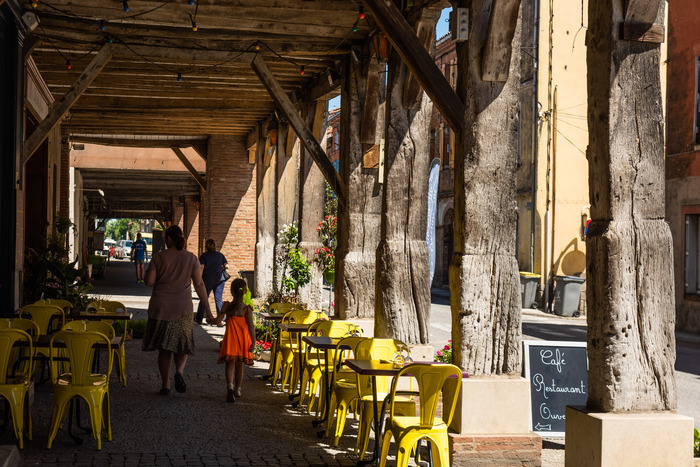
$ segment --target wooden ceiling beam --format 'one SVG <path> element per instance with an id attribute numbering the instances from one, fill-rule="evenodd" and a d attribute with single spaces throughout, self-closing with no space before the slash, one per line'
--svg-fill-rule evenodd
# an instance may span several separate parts
<path id="1" fill-rule="evenodd" d="M 270 94 L 279 109 L 293 128 L 295 132 L 310 154 L 335 193 L 341 206 L 346 206 L 346 192 L 342 181 L 316 138 L 299 115 L 296 109 L 267 66 L 261 56 L 256 56 L 251 63 L 251 65 Z"/>
<path id="2" fill-rule="evenodd" d="M 47 137 L 49 133 L 60 121 L 70 109 L 75 102 L 95 78 L 113 55 L 115 48 L 114 44 L 105 44 L 100 51 L 88 65 L 80 76 L 75 82 L 69 91 L 59 100 L 55 102 L 45 119 L 39 125 L 28 139 L 24 142 L 23 151 L 22 163 L 25 164 Z"/>
<path id="3" fill-rule="evenodd" d="M 409 69 L 416 77 L 442 115 L 454 131 L 461 131 L 464 117 L 464 105 L 461 100 L 453 90 L 429 53 L 394 3 L 383 0 L 362 0 L 365 7 L 370 11 L 378 25 L 387 36 Z"/>
<path id="4" fill-rule="evenodd" d="M 171 149 L 182 163 L 187 169 L 195 180 L 204 191 L 206 191 L 206 182 L 204 178 L 199 173 L 190 162 L 180 148 L 176 146 L 172 146 Z"/>

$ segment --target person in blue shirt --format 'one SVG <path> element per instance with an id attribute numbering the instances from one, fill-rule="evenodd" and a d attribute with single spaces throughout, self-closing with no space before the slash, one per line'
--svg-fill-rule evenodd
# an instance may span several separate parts
<path id="1" fill-rule="evenodd" d="M 199 259 L 202 270 L 202 278 L 205 285 L 207 296 L 213 291 L 214 295 L 216 309 L 218 314 L 222 307 L 222 296 L 226 280 L 222 272 L 229 268 L 225 256 L 221 253 L 216 251 L 215 241 L 212 239 L 207 239 L 205 243 L 206 252 L 201 255 Z M 201 301 L 194 320 L 201 325 L 205 315 L 205 310 Z"/>
<path id="2" fill-rule="evenodd" d="M 132 243 L 131 254 L 131 260 L 135 262 L 137 283 L 144 283 L 144 264 L 147 259 L 147 247 L 146 243 L 142 238 L 141 233 L 137 233 L 137 239 Z"/>

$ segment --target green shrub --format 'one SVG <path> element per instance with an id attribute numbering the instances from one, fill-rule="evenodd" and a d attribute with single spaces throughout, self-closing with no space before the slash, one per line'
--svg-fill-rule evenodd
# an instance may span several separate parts
<path id="1" fill-rule="evenodd" d="M 699 433 L 697 428 L 694 428 L 694 457 L 699 458 L 700 458 L 700 433 Z"/>
<path id="2" fill-rule="evenodd" d="M 128 322 L 127 329 L 128 331 L 132 332 L 132 336 L 134 339 L 138 339 L 142 338 L 145 332 L 148 319 L 137 319 Z M 112 325 L 114 328 L 117 335 L 122 335 L 124 328 L 124 323 L 127 321 L 120 320 L 112 322 Z"/>

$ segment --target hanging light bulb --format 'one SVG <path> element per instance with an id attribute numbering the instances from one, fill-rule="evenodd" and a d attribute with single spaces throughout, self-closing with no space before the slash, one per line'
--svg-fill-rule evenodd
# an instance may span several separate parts
<path id="1" fill-rule="evenodd" d="M 123 9 L 125 12 L 129 12 L 130 11 L 127 0 L 123 0 Z"/>
<path id="2" fill-rule="evenodd" d="M 69 59 L 66 59 L 66 69 L 70 70 L 71 68 L 71 63 Z"/>
<path id="3" fill-rule="evenodd" d="M 305 73 L 305 70 L 304 65 L 301 65 L 300 68 L 300 72 L 298 72 L 302 75 L 306 74 Z"/>
<path id="4" fill-rule="evenodd" d="M 359 31 L 358 30 L 357 21 L 353 24 L 352 29 L 352 31 L 355 32 Z"/>
<path id="5" fill-rule="evenodd" d="M 106 25 L 105 21 L 100 21 L 99 24 L 99 29 L 103 31 L 106 30 Z"/>
<path id="6" fill-rule="evenodd" d="M 360 19 L 364 19 L 365 17 L 364 8 L 361 4 L 361 6 L 359 6 L 358 17 Z"/>
<path id="7" fill-rule="evenodd" d="M 256 51 L 259 51 L 260 50 L 260 46 L 257 42 L 254 47 L 255 52 Z"/>
<path id="8" fill-rule="evenodd" d="M 195 4 L 195 0 L 188 0 L 188 5 L 193 6 Z"/>
<path id="9" fill-rule="evenodd" d="M 196 32 L 198 29 L 195 21 L 191 14 L 190 16 L 192 28 L 192 30 Z"/>
<path id="10" fill-rule="evenodd" d="M 32 8 L 36 8 L 38 4 L 38 0 L 33 0 L 31 3 Z"/>
<path id="11" fill-rule="evenodd" d="M 183 74 L 179 73 L 177 75 L 177 81 L 180 82 L 182 81 L 182 75 Z"/>

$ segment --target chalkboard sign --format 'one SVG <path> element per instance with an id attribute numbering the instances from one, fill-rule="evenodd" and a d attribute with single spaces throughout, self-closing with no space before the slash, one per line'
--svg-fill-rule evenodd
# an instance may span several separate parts
<path id="1" fill-rule="evenodd" d="M 530 421 L 532 430 L 544 436 L 564 436 L 565 428 L 565 410 L 567 405 L 585 405 L 587 401 L 588 386 L 587 381 L 587 365 L 586 342 L 535 341 L 523 341 L 525 362 L 524 369 L 526 378 L 530 381 L 531 397 Z"/>

